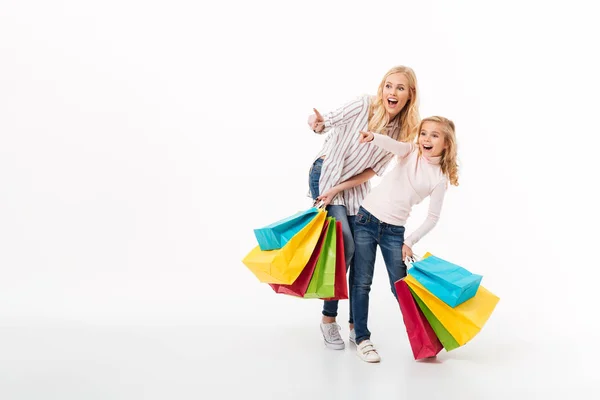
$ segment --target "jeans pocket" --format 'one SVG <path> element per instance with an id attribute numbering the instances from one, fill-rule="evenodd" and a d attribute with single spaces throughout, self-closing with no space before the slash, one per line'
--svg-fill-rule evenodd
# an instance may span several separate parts
<path id="1" fill-rule="evenodd" d="M 354 221 L 355 224 L 362 225 L 366 225 L 367 223 L 367 217 L 363 212 L 359 211 L 356 215 Z"/>
<path id="2" fill-rule="evenodd" d="M 322 169 L 322 163 L 316 163 L 312 165 L 311 170 L 311 174 L 313 173 L 320 174 Z"/>
<path id="3" fill-rule="evenodd" d="M 402 236 L 403 238 L 405 231 L 405 227 L 403 226 L 389 226 L 389 228 L 392 234 L 396 236 Z"/>
<path id="4" fill-rule="evenodd" d="M 322 159 L 317 159 L 311 166 L 310 170 L 309 175 L 317 174 L 320 175 L 322 167 L 323 161 Z"/>

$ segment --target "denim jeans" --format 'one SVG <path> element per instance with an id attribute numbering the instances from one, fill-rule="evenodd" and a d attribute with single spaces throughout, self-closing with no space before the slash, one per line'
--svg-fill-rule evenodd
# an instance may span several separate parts
<path id="1" fill-rule="evenodd" d="M 354 248 L 353 229 L 355 216 L 348 216 L 346 213 L 346 207 L 341 205 L 328 205 L 326 208 L 329 216 L 333 217 L 342 224 L 342 231 L 344 242 L 344 249 L 346 264 L 346 271 L 349 272 L 349 280 L 348 287 L 350 292 L 352 285 L 354 271 L 351 267 L 354 253 Z M 312 198 L 315 199 L 319 196 L 319 182 L 323 160 L 320 158 L 313 163 L 309 173 L 309 185 Z M 323 315 L 331 317 L 337 317 L 338 305 L 338 300 L 333 300 L 329 301 L 324 301 L 323 311 Z M 349 323 L 353 323 L 352 310 L 352 301 L 349 296 Z"/>
<path id="2" fill-rule="evenodd" d="M 354 272 L 353 283 L 351 293 L 356 339 L 357 344 L 364 340 L 369 339 L 371 334 L 367 327 L 369 306 L 369 294 L 372 284 L 377 246 L 379 245 L 386 265 L 392 292 L 396 297 L 394 282 L 406 276 L 406 266 L 402 259 L 402 250 L 405 228 L 401 226 L 388 224 L 380 221 L 361 206 L 355 218 L 354 235 L 355 251 L 353 268 Z"/>

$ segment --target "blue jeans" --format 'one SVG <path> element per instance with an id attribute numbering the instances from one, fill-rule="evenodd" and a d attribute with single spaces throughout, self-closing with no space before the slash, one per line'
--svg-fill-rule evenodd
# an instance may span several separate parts
<path id="1" fill-rule="evenodd" d="M 396 281 L 406 276 L 406 266 L 402 259 L 402 250 L 405 228 L 401 226 L 388 224 L 380 221 L 361 206 L 355 218 L 354 232 L 355 250 L 353 269 L 354 271 L 353 284 L 350 295 L 353 300 L 352 304 L 357 345 L 363 340 L 370 339 L 371 334 L 367 327 L 369 303 L 369 295 L 372 284 L 377 246 L 379 244 L 387 269 L 392 292 L 397 298 L 394 285 Z"/>
<path id="2" fill-rule="evenodd" d="M 344 250 L 346 262 L 346 271 L 349 272 L 349 284 L 348 282 L 349 291 L 352 286 L 353 276 L 353 268 L 351 268 L 354 252 L 354 248 L 353 229 L 355 216 L 348 216 L 346 213 L 346 207 L 341 205 L 330 205 L 326 207 L 329 216 L 333 217 L 342 224 L 342 231 L 344 243 Z M 319 196 L 319 182 L 323 160 L 319 158 L 313 164 L 309 173 L 309 185 L 312 198 L 315 199 Z M 338 300 L 333 300 L 324 302 L 322 314 L 329 317 L 337 317 L 338 305 Z M 353 323 L 352 310 L 352 304 L 351 297 L 349 297 L 350 308 L 349 313 L 349 323 Z"/>

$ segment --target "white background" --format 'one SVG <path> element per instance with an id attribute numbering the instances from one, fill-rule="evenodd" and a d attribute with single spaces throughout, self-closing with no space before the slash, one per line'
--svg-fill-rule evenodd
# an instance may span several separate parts
<path id="1" fill-rule="evenodd" d="M 256 243 L 251 230 L 310 206 L 307 191 L 308 170 L 325 137 L 310 132 L 305 121 L 314 106 L 325 113 L 364 93 L 374 93 L 384 73 L 394 65 L 410 65 L 417 74 L 421 98 L 421 116 L 442 115 L 455 120 L 459 142 L 460 186 L 449 189 L 439 225 L 413 249 L 419 254 L 429 251 L 484 275 L 483 284 L 502 299 L 481 336 L 489 349 L 499 340 L 523 350 L 533 345 L 582 362 L 597 352 L 597 282 L 598 198 L 591 194 L 597 181 L 599 63 L 596 59 L 597 21 L 585 2 L 500 1 L 496 2 L 390 1 L 218 2 L 109 0 L 101 2 L 8 0 L 0 5 L 0 323 L 5 328 L 80 326 L 196 326 L 200 342 L 211 342 L 202 334 L 232 328 L 242 336 L 248 327 L 305 329 L 318 340 L 319 303 L 277 295 L 256 279 L 240 261 Z M 371 299 L 372 316 L 384 330 L 389 320 L 402 336 L 399 312 L 389 292 L 383 264 L 379 260 Z M 591 372 L 584 366 L 566 383 L 585 388 Z M 416 208 L 407 226 L 409 232 L 424 220 L 427 202 Z M 28 398 L 14 380 L 0 386 L 15 398 Z M 340 308 L 340 321 L 347 319 L 346 301 Z M 25 361 L 17 350 L 12 362 Z"/>

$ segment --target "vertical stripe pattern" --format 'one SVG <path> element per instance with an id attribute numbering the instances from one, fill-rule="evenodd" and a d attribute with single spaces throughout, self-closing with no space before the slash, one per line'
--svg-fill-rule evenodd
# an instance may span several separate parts
<path id="1" fill-rule="evenodd" d="M 360 131 L 368 131 L 368 115 L 371 96 L 365 95 L 324 116 L 325 121 L 323 133 L 328 133 L 323 147 L 314 159 L 325 156 L 321 172 L 319 187 L 320 193 L 324 193 L 331 188 L 361 173 L 371 167 L 377 175 L 381 176 L 394 155 L 370 143 L 363 144 L 359 143 Z M 362 184 L 346 190 L 338 194 L 330 204 L 346 206 L 348 215 L 356 215 L 363 200 L 370 190 L 370 182 L 368 181 Z M 400 127 L 397 118 L 387 127 L 388 135 L 397 141 L 400 134 Z"/>

